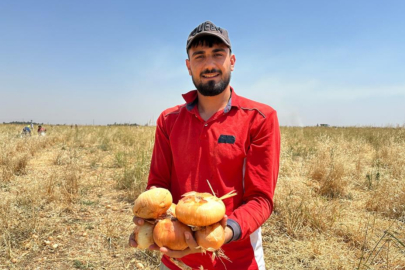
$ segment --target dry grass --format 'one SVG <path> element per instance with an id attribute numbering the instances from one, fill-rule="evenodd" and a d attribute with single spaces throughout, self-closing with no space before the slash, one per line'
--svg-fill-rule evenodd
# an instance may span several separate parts
<path id="1" fill-rule="evenodd" d="M 145 187 L 147 179 L 154 137 L 154 127 L 81 127 L 77 129 L 63 126 L 50 126 L 46 137 L 33 136 L 21 138 L 17 136 L 22 127 L 0 124 L 0 269 L 140 269 L 139 262 L 147 269 L 156 269 L 159 263 L 159 254 L 132 249 L 127 246 L 128 236 L 132 229 L 132 205 L 135 198 Z M 275 209 L 273 215 L 263 226 L 263 241 L 267 269 L 405 269 L 405 129 L 400 128 L 282 128 L 282 145 L 280 175 L 275 197 Z"/>

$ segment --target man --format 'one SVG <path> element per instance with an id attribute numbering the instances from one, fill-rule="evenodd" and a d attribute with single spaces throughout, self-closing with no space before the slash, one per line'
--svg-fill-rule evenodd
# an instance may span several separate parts
<path id="1" fill-rule="evenodd" d="M 269 106 L 240 97 L 230 85 L 231 73 L 234 69 L 236 59 L 231 50 L 231 43 L 226 30 L 208 21 L 201 24 L 190 33 L 187 42 L 188 59 L 185 64 L 197 90 L 182 95 L 187 103 L 165 110 L 158 118 L 152 159 L 147 189 L 154 187 L 161 187 L 169 189 L 176 204 L 184 193 L 192 191 L 212 193 L 206 181 L 209 181 L 218 198 L 235 189 L 238 195 L 224 200 L 228 219 L 224 218 L 226 239 L 222 249 L 224 253 L 230 260 L 216 258 L 212 261 L 211 254 L 203 254 L 190 234 L 185 235 L 189 248 L 183 251 L 175 251 L 153 245 L 149 249 L 156 249 L 163 253 L 161 269 L 179 269 L 168 257 L 176 258 L 193 269 L 226 269 L 230 270 L 265 269 L 260 227 L 269 217 L 273 209 L 273 197 L 279 170 L 280 135 L 276 111 Z M 134 222 L 139 225 L 143 224 L 144 220 L 135 217 Z M 136 247 L 136 243 L 131 235 L 130 245 Z"/>
<path id="2" fill-rule="evenodd" d="M 31 136 L 31 130 L 29 125 L 28 125 L 24 127 L 22 131 L 22 135 L 26 136 L 29 135 Z"/>
<path id="3" fill-rule="evenodd" d="M 42 125 L 39 125 L 38 128 L 37 132 L 39 136 L 45 136 L 46 134 L 46 130 L 43 126 L 42 128 Z"/>

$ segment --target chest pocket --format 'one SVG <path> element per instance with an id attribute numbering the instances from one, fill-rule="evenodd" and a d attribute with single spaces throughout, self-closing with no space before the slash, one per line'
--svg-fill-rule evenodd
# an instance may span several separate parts
<path id="1" fill-rule="evenodd" d="M 226 166 L 230 166 L 235 165 L 239 163 L 243 160 L 244 156 L 244 152 L 241 147 L 240 142 L 238 142 L 236 136 L 232 135 L 220 135 L 216 144 L 215 149 L 215 158 L 218 165 Z"/>
<path id="2" fill-rule="evenodd" d="M 235 136 L 231 135 L 220 135 L 219 139 L 218 140 L 218 144 L 224 143 L 231 144 L 235 144 Z"/>

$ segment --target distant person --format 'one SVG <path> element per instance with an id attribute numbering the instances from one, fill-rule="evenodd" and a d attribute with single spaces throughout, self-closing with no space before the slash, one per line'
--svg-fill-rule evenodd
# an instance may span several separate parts
<path id="1" fill-rule="evenodd" d="M 39 124 L 38 129 L 37 131 L 39 136 L 45 136 L 46 135 L 46 131 L 47 131 L 45 128 L 40 125 Z"/>
<path id="2" fill-rule="evenodd" d="M 29 135 L 31 136 L 31 130 L 29 125 L 27 125 L 27 126 L 23 128 L 22 133 L 22 135 L 26 136 Z"/>

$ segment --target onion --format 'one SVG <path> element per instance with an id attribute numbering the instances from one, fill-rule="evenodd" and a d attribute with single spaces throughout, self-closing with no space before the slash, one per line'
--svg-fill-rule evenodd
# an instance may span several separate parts
<path id="1" fill-rule="evenodd" d="M 146 222 L 141 226 L 136 225 L 134 230 L 134 234 L 135 240 L 138 244 L 137 248 L 142 249 L 146 249 L 154 243 L 153 237 L 153 233 L 154 225 L 147 222 Z"/>
<path id="2" fill-rule="evenodd" d="M 184 233 L 187 231 L 192 234 L 190 227 L 181 223 L 181 222 L 174 218 L 167 218 L 158 221 L 153 231 L 153 238 L 155 243 L 160 247 L 166 247 L 172 250 L 185 250 L 188 246 L 185 239 Z"/>
<path id="3" fill-rule="evenodd" d="M 218 222 L 224 217 L 225 213 L 225 206 L 221 199 L 214 196 L 208 193 L 189 192 L 183 195 L 184 196 L 178 203 L 175 210 L 176 216 L 182 223 L 193 226 L 207 226 Z"/>
<path id="4" fill-rule="evenodd" d="M 221 225 L 220 223 L 216 223 L 209 226 L 203 227 L 195 232 L 195 238 L 199 246 L 204 250 L 213 251 L 217 250 L 224 244 L 225 238 L 225 233 L 224 229 Z"/>
<path id="5" fill-rule="evenodd" d="M 154 188 L 140 194 L 134 203 L 133 212 L 135 216 L 146 219 L 156 219 L 163 214 L 168 210 L 172 203 L 172 197 L 170 193 L 167 189 L 161 188 Z"/>
<path id="6" fill-rule="evenodd" d="M 167 209 L 166 215 L 170 217 L 176 217 L 175 208 L 176 208 L 176 204 L 174 203 L 173 202 L 168 210 Z"/>

